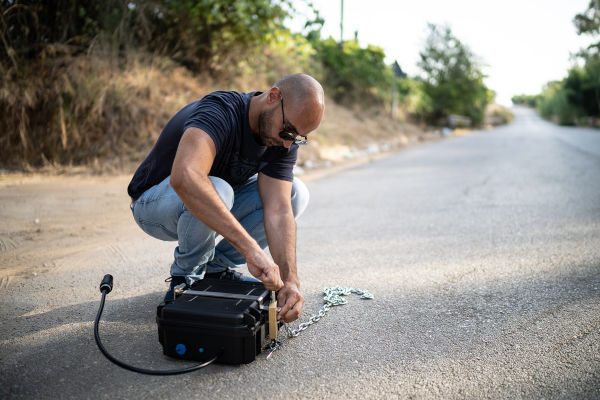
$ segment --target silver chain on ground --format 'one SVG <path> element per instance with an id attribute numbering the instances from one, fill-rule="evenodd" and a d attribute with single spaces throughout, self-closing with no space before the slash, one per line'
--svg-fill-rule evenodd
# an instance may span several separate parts
<path id="1" fill-rule="evenodd" d="M 347 288 L 336 286 L 335 287 L 331 287 L 323 289 L 324 299 L 324 305 L 317 313 L 312 315 L 307 321 L 300 324 L 297 329 L 292 329 L 286 324 L 284 325 L 286 329 L 289 338 L 296 337 L 303 331 L 307 329 L 311 325 L 317 322 L 329 311 L 332 306 L 337 306 L 347 304 L 347 299 L 341 296 L 346 296 L 352 293 L 359 295 L 361 299 L 373 299 L 373 295 L 369 291 L 353 288 Z"/>

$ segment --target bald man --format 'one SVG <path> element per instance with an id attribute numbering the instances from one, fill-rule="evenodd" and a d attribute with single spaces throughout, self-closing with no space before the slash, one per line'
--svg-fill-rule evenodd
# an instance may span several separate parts
<path id="1" fill-rule="evenodd" d="M 278 318 L 288 322 L 298 319 L 304 303 L 296 268 L 296 220 L 308 204 L 308 191 L 305 185 L 293 175 L 299 145 L 306 144 L 309 134 L 319 126 L 324 112 L 324 94 L 321 85 L 313 78 L 304 74 L 295 74 L 283 78 L 265 92 L 240 93 L 231 91 L 214 92 L 184 107 L 167 123 L 152 150 L 136 171 L 128 187 L 134 219 L 143 231 L 157 239 L 178 241 L 171 267 L 170 288 L 165 297 L 165 301 L 173 300 L 173 288 L 181 283 L 190 284 L 205 277 L 235 280 L 260 280 L 268 290 L 279 290 L 278 303 L 281 307 Z M 253 278 L 231 270 L 245 264 Z M 264 252 L 268 245 L 272 258 Z"/>

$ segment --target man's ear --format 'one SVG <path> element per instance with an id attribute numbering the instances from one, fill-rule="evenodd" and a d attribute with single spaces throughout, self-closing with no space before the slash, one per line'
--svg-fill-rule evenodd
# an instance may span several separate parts
<path id="1" fill-rule="evenodd" d="M 272 104 L 277 103 L 280 101 L 281 97 L 281 92 L 279 88 L 277 87 L 272 87 L 269 91 L 267 97 L 267 104 Z"/>

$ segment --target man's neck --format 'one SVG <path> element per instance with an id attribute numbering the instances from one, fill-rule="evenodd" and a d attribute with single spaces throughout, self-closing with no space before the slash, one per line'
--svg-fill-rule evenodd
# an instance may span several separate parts
<path id="1" fill-rule="evenodd" d="M 253 96 L 251 99 L 248 113 L 249 125 L 252 132 L 256 137 L 259 132 L 259 119 L 261 99 L 264 93 L 257 96 Z"/>

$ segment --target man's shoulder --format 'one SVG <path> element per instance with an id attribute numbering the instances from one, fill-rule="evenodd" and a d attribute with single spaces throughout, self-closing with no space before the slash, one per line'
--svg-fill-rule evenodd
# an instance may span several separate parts
<path id="1" fill-rule="evenodd" d="M 244 105 L 252 96 L 254 92 L 246 93 L 245 92 L 229 91 L 219 90 L 221 91 L 215 91 L 208 94 L 197 102 L 218 102 L 227 105 L 235 106 Z"/>
<path id="2" fill-rule="evenodd" d="M 190 117 L 195 118 L 203 115 L 213 117 L 221 115 L 224 118 L 233 118 L 234 120 L 243 119 L 247 114 L 251 99 L 255 92 L 248 93 L 232 91 L 215 91 L 206 95 L 202 98 L 194 102 L 189 105 Z"/>

